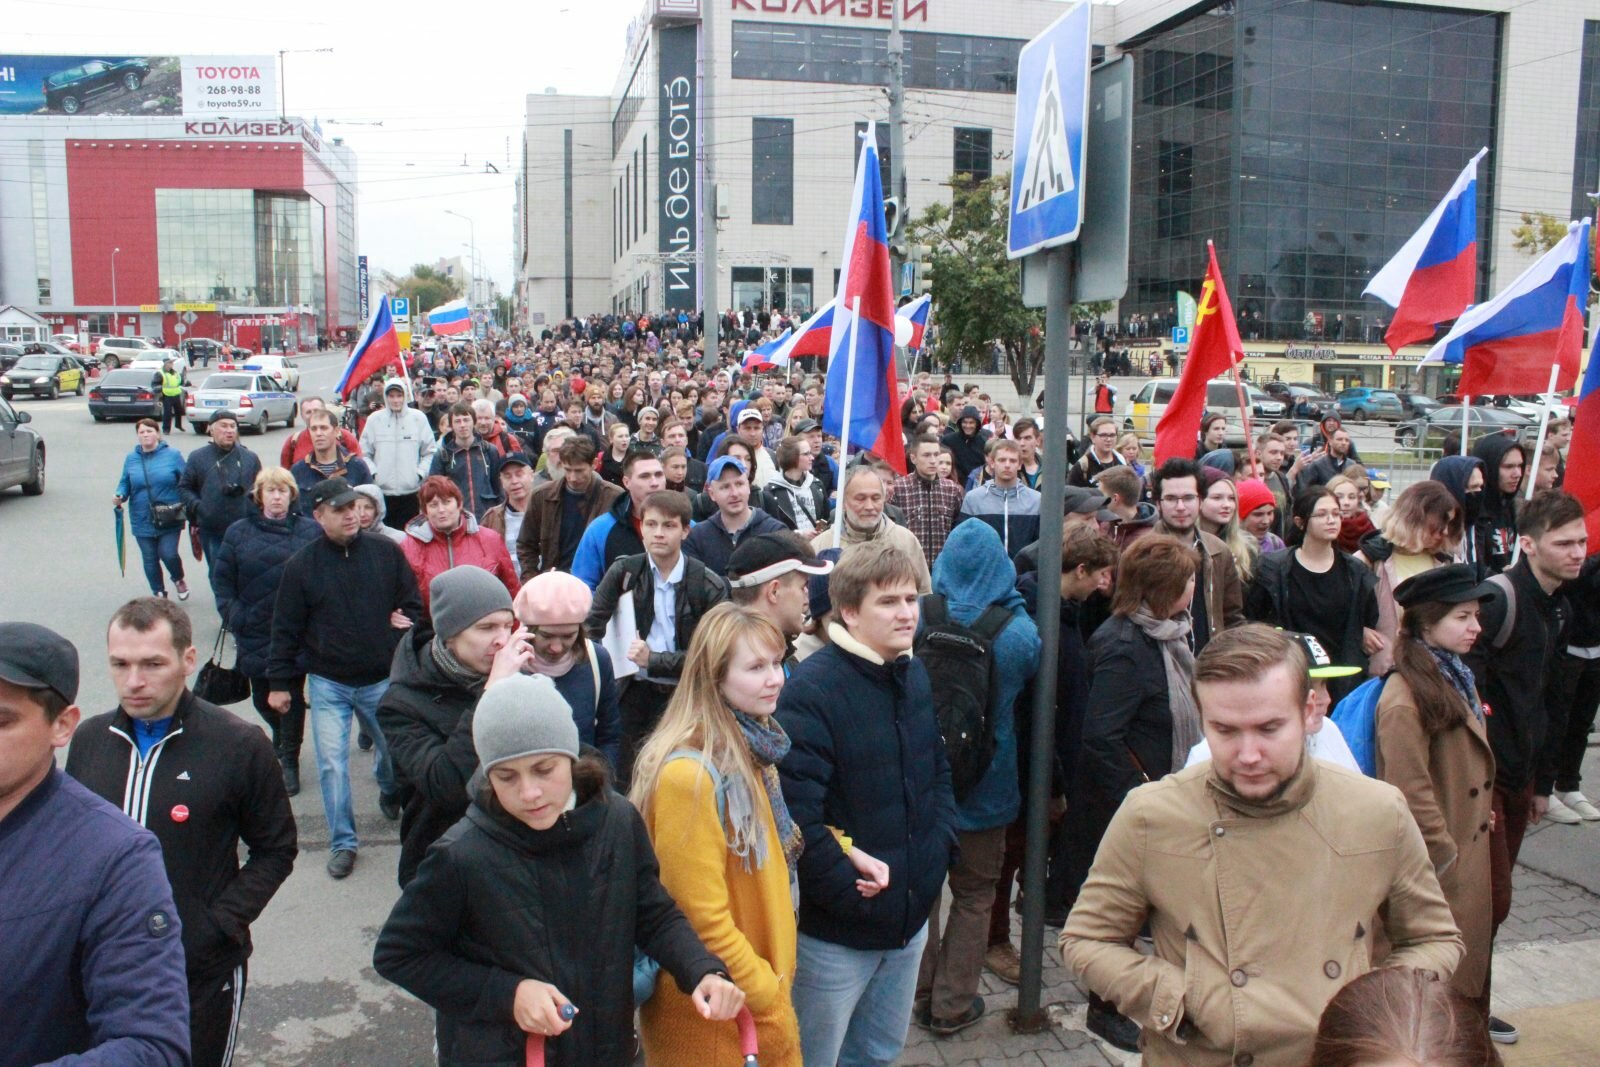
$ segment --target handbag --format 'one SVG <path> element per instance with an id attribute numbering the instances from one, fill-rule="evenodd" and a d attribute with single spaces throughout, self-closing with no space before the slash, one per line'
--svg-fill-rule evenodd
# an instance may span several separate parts
<path id="1" fill-rule="evenodd" d="M 193 688 L 193 693 L 197 698 L 219 706 L 237 703 L 250 696 L 250 679 L 236 667 L 223 667 L 221 658 L 227 632 L 224 628 L 219 632 L 211 657 L 198 673 Z"/>
<path id="2" fill-rule="evenodd" d="M 150 505 L 151 523 L 158 529 L 165 530 L 181 528 L 185 524 L 186 510 L 182 503 L 157 503 L 152 499 Z M 139 457 L 144 472 L 146 493 L 153 498 L 154 486 L 150 478 L 146 457 L 141 450 Z"/>

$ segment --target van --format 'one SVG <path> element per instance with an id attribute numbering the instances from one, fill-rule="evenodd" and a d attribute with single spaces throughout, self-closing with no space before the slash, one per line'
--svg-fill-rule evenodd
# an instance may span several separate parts
<path id="1" fill-rule="evenodd" d="M 1178 378 L 1156 378 L 1146 382 L 1127 403 L 1123 417 L 1123 428 L 1146 438 L 1152 438 L 1178 384 Z M 1231 379 L 1224 377 L 1207 382 L 1205 412 L 1223 414 L 1227 419 L 1227 446 L 1232 447 L 1245 447 L 1243 420 L 1240 416 L 1238 388 Z M 1251 430 L 1258 434 L 1269 425 L 1285 417 L 1285 404 L 1246 382 L 1243 387 L 1250 407 Z"/>

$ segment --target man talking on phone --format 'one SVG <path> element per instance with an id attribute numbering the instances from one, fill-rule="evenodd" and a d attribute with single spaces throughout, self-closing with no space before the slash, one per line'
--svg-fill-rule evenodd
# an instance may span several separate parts
<path id="1" fill-rule="evenodd" d="M 394 656 L 388 687 L 377 709 L 377 718 L 388 745 L 403 806 L 398 881 L 403 889 L 414 875 L 429 846 L 465 814 L 469 805 L 468 783 L 478 765 L 472 738 L 473 709 L 489 684 L 518 673 L 532 660 L 533 648 L 518 625 L 506 586 L 488 570 L 465 564 L 435 575 L 429 586 L 430 628 L 415 627 L 403 638 Z"/>

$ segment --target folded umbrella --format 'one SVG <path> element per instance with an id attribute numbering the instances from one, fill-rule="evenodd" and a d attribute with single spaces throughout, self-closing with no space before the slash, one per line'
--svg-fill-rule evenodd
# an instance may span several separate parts
<path id="1" fill-rule="evenodd" d="M 124 508 L 119 505 L 114 507 L 115 521 L 115 540 L 119 567 L 122 577 L 126 576 L 126 536 Z"/>

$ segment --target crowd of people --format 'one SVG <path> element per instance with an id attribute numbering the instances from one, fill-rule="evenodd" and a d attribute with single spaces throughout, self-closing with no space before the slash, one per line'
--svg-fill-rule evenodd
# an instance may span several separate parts
<path id="1" fill-rule="evenodd" d="M 114 496 L 128 510 L 150 590 L 110 619 L 106 656 L 119 707 L 79 722 L 80 650 L 41 625 L 0 623 L 0 897 L 27 932 L 0 916 L 0 982 L 16 1031 L 0 1065 L 96 1053 L 82 1062 L 229 1064 L 236 1046 L 253 922 L 291 871 L 306 729 L 329 833 L 327 876 L 347 878 L 360 858 L 350 752 L 369 750 L 382 816 L 399 822 L 398 899 L 377 938 L 372 966 L 434 1009 L 440 1063 L 520 1063 L 528 1034 L 543 1038 L 552 1065 L 737 1063 L 740 1014 L 753 1017 L 764 1064 L 893 1064 L 914 1025 L 948 1038 L 984 1018 L 983 971 L 1016 985 L 1023 963 L 1012 929 L 1029 803 L 1050 805 L 1045 917 L 1089 994 L 1088 1030 L 1152 1064 L 1374 1065 L 1433 1040 L 1491 1057 L 1517 1030 L 1490 1013 L 1489 960 L 1528 825 L 1600 819 L 1581 791 L 1580 764 L 1600 696 L 1600 568 L 1587 564 L 1583 507 L 1560 489 L 1566 426 L 1554 426 L 1530 497 L 1525 445 L 1491 436 L 1390 499 L 1334 418 L 1302 442 L 1294 422 L 1268 427 L 1241 455 L 1212 417 L 1197 427 L 1195 454 L 1159 463 L 1103 413 L 1072 441 L 1059 573 L 1040 574 L 1041 424 L 951 380 L 915 375 L 900 407 L 907 471 L 865 451 L 845 457 L 822 427 L 823 381 L 812 372 L 701 365 L 692 321 L 617 324 L 597 317 L 515 343 L 446 347 L 358 387 L 341 413 L 314 396 L 277 457 L 248 450 L 229 411 L 211 416 L 208 442 L 185 457 L 142 419 Z M 252 727 L 186 685 L 197 659 L 179 550 L 185 527 L 237 652 L 238 685 L 268 729 Z M 1040 645 L 1040 587 L 1061 588 L 1050 797 L 1024 796 Z"/>

